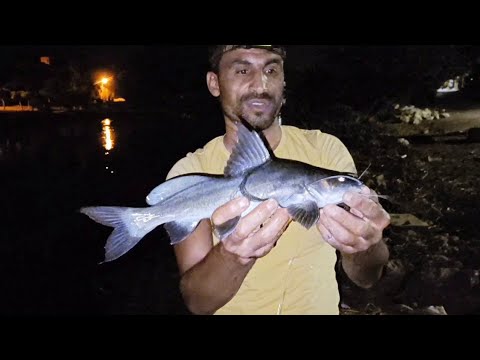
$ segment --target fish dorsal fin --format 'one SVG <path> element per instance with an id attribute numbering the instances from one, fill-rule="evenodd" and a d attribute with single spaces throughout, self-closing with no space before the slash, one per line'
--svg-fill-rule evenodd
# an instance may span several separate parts
<path id="1" fill-rule="evenodd" d="M 228 177 L 234 177 L 242 174 L 249 170 L 259 166 L 269 161 L 271 157 L 269 150 L 260 136 L 256 131 L 248 129 L 247 127 L 240 122 L 237 122 L 237 130 L 238 142 L 234 148 L 230 157 L 224 170 L 224 175 Z"/>

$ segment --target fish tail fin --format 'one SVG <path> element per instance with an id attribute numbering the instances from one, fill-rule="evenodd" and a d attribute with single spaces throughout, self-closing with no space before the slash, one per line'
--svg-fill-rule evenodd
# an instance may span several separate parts
<path id="1" fill-rule="evenodd" d="M 138 231 L 134 234 L 130 233 L 129 223 L 132 218 L 130 208 L 122 207 L 117 207 L 100 206 L 96 207 L 84 207 L 80 209 L 80 212 L 86 215 L 96 222 L 106 226 L 113 227 L 114 229 L 108 238 L 105 247 L 105 258 L 103 263 L 112 261 L 120 257 L 130 250 L 147 234 L 149 230 Z"/>

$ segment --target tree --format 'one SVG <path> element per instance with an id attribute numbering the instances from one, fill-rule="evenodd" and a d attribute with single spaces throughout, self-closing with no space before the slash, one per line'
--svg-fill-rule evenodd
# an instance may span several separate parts
<path id="1" fill-rule="evenodd" d="M 91 81 L 91 77 L 89 72 L 81 69 L 79 65 L 73 63 L 69 63 L 58 68 L 53 76 L 47 79 L 44 83 L 40 93 L 42 95 L 49 98 L 54 103 L 66 106 L 73 106 L 86 105 L 92 101 L 93 88 L 93 84 Z"/>

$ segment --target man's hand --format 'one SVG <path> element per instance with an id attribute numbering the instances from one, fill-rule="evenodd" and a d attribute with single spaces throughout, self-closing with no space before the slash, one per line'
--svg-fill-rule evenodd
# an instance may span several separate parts
<path id="1" fill-rule="evenodd" d="M 349 192 L 344 195 L 343 200 L 346 205 L 350 207 L 350 212 L 346 211 L 338 206 L 330 205 L 321 210 L 317 226 L 326 242 L 341 252 L 343 268 L 351 280 L 361 287 L 370 288 L 381 277 L 382 271 L 389 258 L 389 251 L 383 240 L 383 231 L 390 223 L 390 216 L 379 203 L 375 193 L 365 186 L 360 194 Z"/>
<path id="2" fill-rule="evenodd" d="M 276 244 L 277 241 L 286 229 L 292 220 L 286 209 L 280 208 L 275 200 L 271 199 L 262 203 L 244 217 L 240 219 L 234 231 L 222 241 L 223 246 L 226 251 L 237 256 L 240 263 L 244 264 L 248 264 L 268 254 Z M 234 218 L 240 216 L 249 206 L 248 198 L 241 197 L 231 201 L 220 207 L 212 214 L 212 222 L 213 226 L 219 226 Z"/>
<path id="3" fill-rule="evenodd" d="M 329 244 L 341 252 L 347 254 L 353 254 L 365 251 L 382 240 L 383 235 L 383 231 L 390 223 L 390 216 L 378 202 L 375 192 L 366 187 L 363 187 L 361 193 L 347 192 L 344 196 L 343 200 L 346 205 L 350 207 L 350 213 L 335 205 L 328 205 L 320 211 L 320 217 L 317 226 L 323 237 Z"/>

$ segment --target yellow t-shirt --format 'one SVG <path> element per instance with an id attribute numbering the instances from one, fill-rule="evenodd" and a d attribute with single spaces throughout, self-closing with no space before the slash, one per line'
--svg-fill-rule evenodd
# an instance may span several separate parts
<path id="1" fill-rule="evenodd" d="M 268 255 L 258 260 L 246 277 L 238 292 L 230 302 L 216 312 L 216 314 L 248 315 L 299 314 L 339 315 L 339 294 L 335 271 L 336 255 L 335 249 L 325 242 L 315 225 L 308 231 L 296 222 L 292 222 L 275 247 Z M 317 130 L 305 130 L 283 124 L 281 141 L 274 152 L 277 157 L 300 161 L 324 168 L 353 173 L 357 173 L 353 159 L 344 145 L 338 138 Z M 224 145 L 222 135 L 208 142 L 204 148 L 188 154 L 174 165 L 167 176 L 169 178 L 188 173 L 199 172 L 214 174 L 222 174 L 230 154 Z M 214 244 L 218 243 L 218 239 L 214 237 Z"/>

